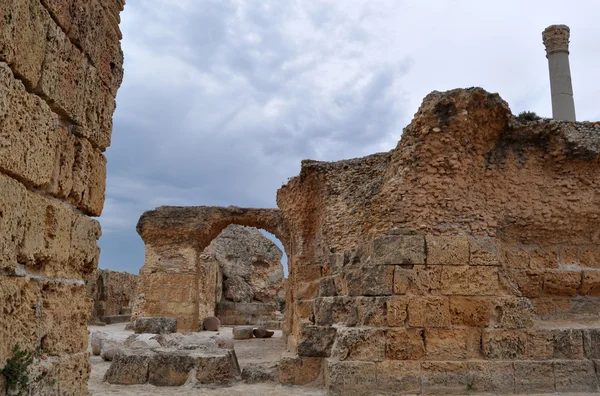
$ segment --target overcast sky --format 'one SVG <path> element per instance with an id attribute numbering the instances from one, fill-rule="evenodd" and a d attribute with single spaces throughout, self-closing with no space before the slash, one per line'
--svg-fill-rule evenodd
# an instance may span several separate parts
<path id="1" fill-rule="evenodd" d="M 108 170 L 106 201 L 101 221 L 102 229 L 100 267 L 137 273 L 144 260 L 144 245 L 134 229 L 140 214 L 161 205 L 199 205 L 275 207 L 276 189 L 298 173 L 301 159 L 340 160 L 393 149 L 427 92 L 477 86 L 500 93 L 515 114 L 526 109 L 547 117 L 551 116 L 549 80 L 541 33 L 548 24 L 568 24 L 571 29 L 570 60 L 578 120 L 600 120 L 600 67 L 600 0 L 487 1 L 315 0 L 128 0 L 121 22 L 125 60 L 125 79 L 118 93 L 111 147 L 107 150 Z"/>

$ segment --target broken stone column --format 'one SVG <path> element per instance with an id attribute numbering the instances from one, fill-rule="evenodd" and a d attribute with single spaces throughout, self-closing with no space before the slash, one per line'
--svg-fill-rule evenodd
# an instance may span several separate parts
<path id="1" fill-rule="evenodd" d="M 549 67 L 551 90 L 553 118 L 557 120 L 575 121 L 576 120 L 570 69 L 569 62 L 569 52 L 568 50 L 570 31 L 569 27 L 565 25 L 551 25 L 544 30 L 543 34 L 543 40 L 546 50 Z"/>

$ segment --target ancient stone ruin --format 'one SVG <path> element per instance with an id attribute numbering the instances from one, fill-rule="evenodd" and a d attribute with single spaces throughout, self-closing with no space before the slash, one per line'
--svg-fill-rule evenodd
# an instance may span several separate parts
<path id="1" fill-rule="evenodd" d="M 28 385 L 23 385 L 31 395 L 84 395 L 88 393 L 89 357 L 87 351 L 87 323 L 92 306 L 83 281 L 97 266 L 99 249 L 96 243 L 101 234 L 99 223 L 91 217 L 101 215 L 104 202 L 106 159 L 103 153 L 110 143 L 115 96 L 123 78 L 123 57 L 120 47 L 119 14 L 125 3 L 121 0 L 2 0 L 0 6 L 0 366 L 4 367 L 15 358 L 14 348 L 33 353 Z M 4 393 L 6 381 L 16 380 L 0 375 L 0 393 Z"/>
<path id="2" fill-rule="evenodd" d="M 108 324 L 126 322 L 130 322 L 133 303 L 136 297 L 137 283 L 138 275 L 108 270 L 98 269 L 87 277 L 85 284 L 89 294 L 93 301 L 91 313 L 90 323 L 95 324 Z"/>
<path id="3" fill-rule="evenodd" d="M 230 223 L 264 228 L 281 239 L 288 257 L 289 275 L 285 332 L 290 353 L 279 362 L 279 380 L 286 384 L 309 384 L 325 386 L 330 394 L 462 393 L 466 392 L 517 393 L 568 391 L 597 392 L 600 351 L 600 248 L 598 244 L 600 182 L 598 156 L 600 149 L 600 123 L 579 123 L 544 120 L 520 123 L 500 96 L 475 88 L 428 94 L 394 151 L 334 163 L 303 161 L 300 174 L 277 192 L 278 209 L 248 209 L 233 207 L 161 207 L 143 214 L 137 228 L 146 245 L 146 262 L 141 272 L 148 316 L 177 316 L 179 331 L 198 330 L 197 265 L 204 249 Z"/>

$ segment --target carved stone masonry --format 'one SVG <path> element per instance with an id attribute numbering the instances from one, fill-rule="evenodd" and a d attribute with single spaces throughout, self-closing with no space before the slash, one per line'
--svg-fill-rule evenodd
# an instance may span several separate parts
<path id="1" fill-rule="evenodd" d="M 542 34 L 543 38 L 543 42 L 545 46 L 547 54 L 550 54 L 556 52 L 569 52 L 568 50 L 570 31 L 569 27 L 565 25 L 551 25 L 544 30 Z"/>

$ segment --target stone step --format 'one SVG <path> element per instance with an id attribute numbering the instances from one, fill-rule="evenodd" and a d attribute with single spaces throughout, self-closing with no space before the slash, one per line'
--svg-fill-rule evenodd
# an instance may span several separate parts
<path id="1" fill-rule="evenodd" d="M 122 307 L 121 310 L 121 315 L 131 315 L 132 313 L 132 309 L 128 307 Z"/>
<path id="2" fill-rule="evenodd" d="M 99 318 L 100 321 L 105 323 L 108 324 L 112 324 L 129 322 L 131 319 L 131 315 L 114 315 L 110 316 L 103 316 Z"/>

